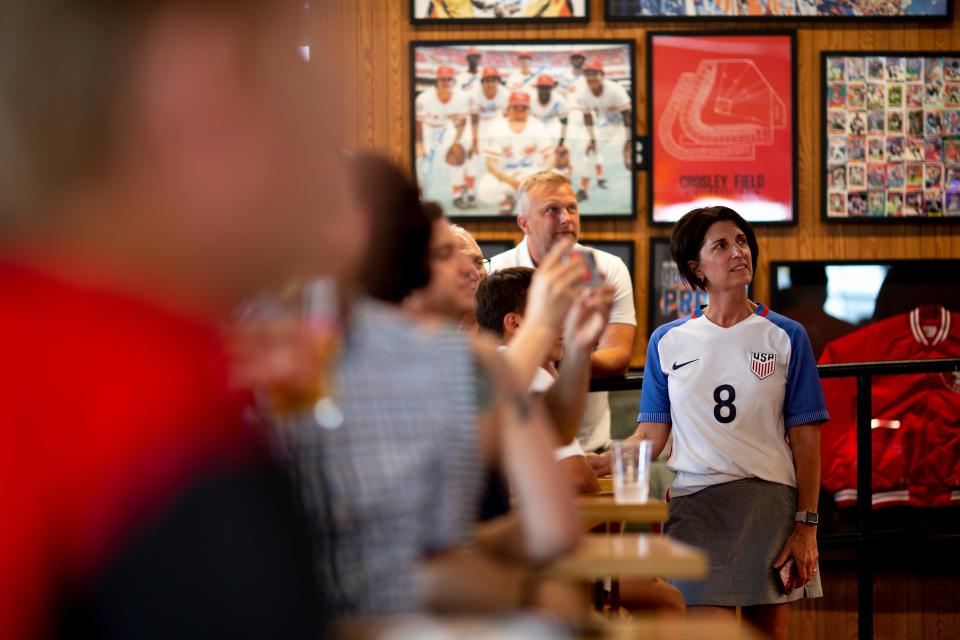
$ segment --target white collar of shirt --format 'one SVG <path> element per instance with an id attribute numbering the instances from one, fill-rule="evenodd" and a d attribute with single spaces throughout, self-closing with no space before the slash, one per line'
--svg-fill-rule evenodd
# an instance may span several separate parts
<path id="1" fill-rule="evenodd" d="M 535 269 L 536 267 L 529 252 L 528 241 L 528 237 L 524 236 L 523 240 L 516 246 L 517 256 L 517 262 L 518 266 L 527 267 Z M 577 243 L 571 248 L 578 250 L 584 250 L 584 247 L 583 247 Z"/>

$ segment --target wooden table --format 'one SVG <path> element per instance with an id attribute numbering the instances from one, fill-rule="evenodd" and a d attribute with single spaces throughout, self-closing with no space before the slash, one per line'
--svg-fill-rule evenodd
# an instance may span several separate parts
<path id="1" fill-rule="evenodd" d="M 350 620 L 339 624 L 336 636 L 353 640 L 376 640 L 384 637 L 413 639 L 426 636 L 448 638 L 486 638 L 502 636 L 518 638 L 517 619 L 499 619 L 495 616 L 442 616 L 408 615 Z M 749 625 L 739 625 L 732 615 L 729 619 L 714 617 L 668 617 L 646 615 L 627 620 L 598 620 L 590 622 L 580 631 L 571 636 L 583 640 L 763 640 Z M 557 637 L 567 638 L 565 634 Z"/>
<path id="2" fill-rule="evenodd" d="M 625 534 L 621 535 L 587 534 L 574 551 L 546 565 L 542 570 L 543 575 L 556 578 L 578 580 L 594 580 L 608 577 L 617 578 L 640 577 L 649 578 L 663 576 L 684 579 L 699 579 L 707 574 L 708 562 L 706 552 L 657 534 Z"/>
<path id="3" fill-rule="evenodd" d="M 590 638 L 607 640 L 762 640 L 761 636 L 748 625 L 740 625 L 732 615 L 728 619 L 715 617 L 659 617 L 651 615 L 640 617 L 626 621 L 614 621 L 600 625 L 595 631 L 581 637 L 585 640 Z"/>
<path id="4" fill-rule="evenodd" d="M 665 522 L 668 518 L 668 511 L 666 503 L 655 499 L 643 504 L 617 504 L 612 493 L 601 492 L 596 494 L 579 495 L 576 499 L 582 518 L 587 521 L 649 523 L 658 523 Z"/>

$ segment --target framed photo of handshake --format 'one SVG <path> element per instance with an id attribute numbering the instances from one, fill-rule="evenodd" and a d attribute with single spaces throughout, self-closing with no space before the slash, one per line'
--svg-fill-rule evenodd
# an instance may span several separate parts
<path id="1" fill-rule="evenodd" d="M 635 215 L 635 182 L 632 164 L 635 108 L 634 45 L 631 40 L 573 41 L 448 41 L 412 42 L 411 47 L 412 124 L 411 157 L 422 199 L 438 202 L 452 219 L 487 219 L 514 214 L 516 188 L 527 175 L 550 169 L 567 176 L 578 196 L 581 216 L 590 217 L 631 217 Z"/>

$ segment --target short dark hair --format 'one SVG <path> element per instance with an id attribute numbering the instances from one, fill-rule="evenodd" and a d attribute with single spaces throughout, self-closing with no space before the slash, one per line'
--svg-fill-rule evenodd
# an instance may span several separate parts
<path id="1" fill-rule="evenodd" d="M 444 212 L 442 206 L 435 202 L 430 201 L 422 203 L 423 210 L 428 220 L 433 223 L 444 218 Z"/>
<path id="2" fill-rule="evenodd" d="M 679 270 L 681 276 L 695 290 L 705 290 L 706 281 L 696 276 L 693 269 L 689 267 L 689 261 L 698 262 L 700 250 L 707 232 L 714 223 L 728 220 L 733 222 L 744 234 L 751 252 L 753 274 L 755 273 L 759 255 L 759 248 L 755 233 L 749 223 L 733 209 L 723 206 L 713 206 L 694 209 L 685 214 L 673 227 L 670 244 L 671 254 Z"/>
<path id="3" fill-rule="evenodd" d="M 368 294 L 376 299 L 392 303 L 399 303 L 413 291 L 428 285 L 430 277 L 429 249 L 433 220 L 432 213 L 420 202 L 417 190 L 389 160 L 375 155 L 360 155 L 352 158 L 351 165 L 354 192 L 359 202 L 367 211 L 370 218 L 369 244 L 360 280 Z"/>
<path id="4" fill-rule="evenodd" d="M 502 338 L 504 334 L 503 319 L 508 313 L 522 313 L 525 308 L 527 293 L 531 283 L 534 270 L 526 267 L 511 267 L 492 273 L 480 281 L 476 294 L 476 314 L 478 325 Z"/>

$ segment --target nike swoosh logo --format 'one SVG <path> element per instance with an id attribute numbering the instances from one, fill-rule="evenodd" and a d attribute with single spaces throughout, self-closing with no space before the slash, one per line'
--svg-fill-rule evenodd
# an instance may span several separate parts
<path id="1" fill-rule="evenodd" d="M 671 369 L 675 371 L 685 366 L 698 361 L 700 359 L 698 358 L 699 359 L 690 360 L 690 361 L 679 364 L 676 363 L 676 360 L 673 364 Z"/>

